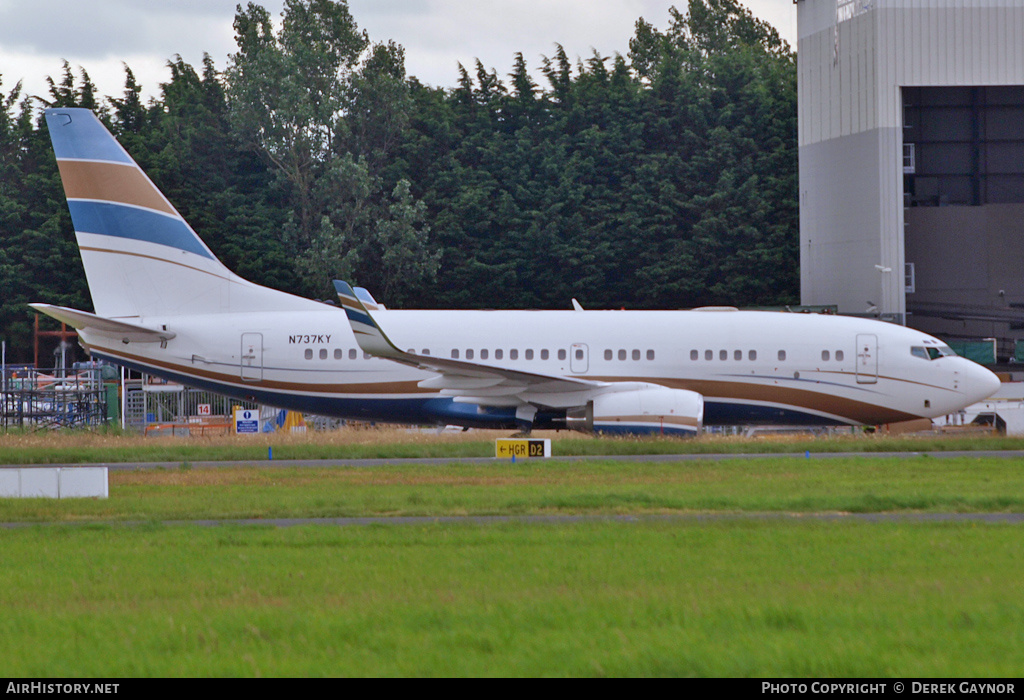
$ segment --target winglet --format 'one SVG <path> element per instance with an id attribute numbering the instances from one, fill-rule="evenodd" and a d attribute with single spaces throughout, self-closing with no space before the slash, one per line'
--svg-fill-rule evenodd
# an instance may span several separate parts
<path id="1" fill-rule="evenodd" d="M 364 352 L 374 356 L 394 359 L 405 360 L 407 356 L 394 345 L 375 321 L 366 307 L 356 294 L 352 287 L 346 282 L 334 279 L 334 285 L 342 307 L 347 316 L 357 343 Z"/>
<path id="2" fill-rule="evenodd" d="M 380 310 L 386 310 L 386 307 L 376 301 L 368 290 L 362 287 L 354 287 L 353 290 L 357 298 L 359 298 L 368 311 L 373 312 Z"/>

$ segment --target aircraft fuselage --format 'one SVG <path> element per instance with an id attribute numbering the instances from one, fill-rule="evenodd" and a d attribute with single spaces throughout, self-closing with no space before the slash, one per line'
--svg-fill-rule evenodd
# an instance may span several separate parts
<path id="1" fill-rule="evenodd" d="M 877 424 L 944 415 L 993 393 L 992 373 L 956 355 L 925 359 L 911 349 L 938 346 L 937 340 L 914 330 L 870 320 L 789 313 L 726 311 L 378 311 L 376 317 L 398 346 L 423 355 L 455 358 L 498 367 L 606 382 L 638 381 L 698 392 L 705 398 L 705 424 Z M 425 423 L 449 422 L 498 427 L 514 427 L 514 412 L 462 404 L 418 383 L 435 375 L 430 372 L 370 356 L 360 349 L 342 310 L 324 304 L 322 310 L 205 315 L 145 319 L 147 326 L 164 327 L 176 335 L 162 347 L 155 343 L 112 343 L 109 337 L 82 335 L 92 353 L 156 374 L 274 405 L 351 419 Z M 536 427 L 559 421 L 560 412 L 541 411 Z"/>

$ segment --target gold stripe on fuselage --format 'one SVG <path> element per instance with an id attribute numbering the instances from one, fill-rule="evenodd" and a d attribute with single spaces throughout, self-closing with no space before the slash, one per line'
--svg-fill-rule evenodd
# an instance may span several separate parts
<path id="1" fill-rule="evenodd" d="M 843 397 L 790 387 L 769 386 L 747 382 L 660 378 L 602 377 L 598 381 L 644 381 L 676 389 L 690 390 L 702 394 L 706 402 L 714 402 L 719 399 L 737 403 L 750 402 L 827 414 L 852 423 L 865 424 L 893 423 L 916 419 L 921 416 Z M 291 382 L 278 380 L 241 381 L 240 374 L 229 374 L 127 353 L 122 350 L 92 345 L 93 350 L 158 369 L 240 387 L 250 387 L 268 390 L 341 395 L 379 395 L 383 398 L 392 398 L 397 395 L 424 395 L 437 394 L 437 390 L 419 387 L 417 380 L 394 382 L 326 383 Z"/>
<path id="2" fill-rule="evenodd" d="M 242 381 L 240 376 L 241 366 L 238 366 L 239 374 L 228 374 L 132 354 L 119 350 L 92 344 L 91 350 L 170 372 L 178 375 L 193 376 L 199 378 L 240 387 L 250 387 L 263 389 L 316 394 L 381 394 L 383 398 L 398 394 L 437 394 L 436 390 L 418 387 L 416 380 L 396 382 L 361 383 L 318 383 L 290 382 L 275 380 Z"/>
<path id="3" fill-rule="evenodd" d="M 706 403 L 720 399 L 735 403 L 752 402 L 828 414 L 858 424 L 874 424 L 900 422 L 922 417 L 901 411 L 843 397 L 797 388 L 738 381 L 662 378 L 653 378 L 630 378 L 630 381 L 639 381 L 657 384 L 671 388 L 694 391 L 702 395 Z M 622 378 L 602 377 L 590 377 L 599 381 L 622 381 Z"/>

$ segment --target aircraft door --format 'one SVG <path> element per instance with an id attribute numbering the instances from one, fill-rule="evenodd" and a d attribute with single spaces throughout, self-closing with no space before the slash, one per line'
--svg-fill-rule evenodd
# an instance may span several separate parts
<path id="1" fill-rule="evenodd" d="M 577 374 L 582 374 L 587 372 L 589 367 L 588 348 L 586 344 L 578 344 L 571 344 L 570 353 L 570 364 L 571 372 Z"/>
<path id="2" fill-rule="evenodd" d="M 241 337 L 241 357 L 240 364 L 241 380 L 246 381 L 261 381 L 263 377 L 263 346 L 261 333 L 243 333 Z"/>
<path id="3" fill-rule="evenodd" d="M 878 373 L 878 347 L 877 336 L 872 334 L 860 334 L 856 336 L 857 350 L 856 381 L 861 384 L 870 384 L 877 383 Z"/>

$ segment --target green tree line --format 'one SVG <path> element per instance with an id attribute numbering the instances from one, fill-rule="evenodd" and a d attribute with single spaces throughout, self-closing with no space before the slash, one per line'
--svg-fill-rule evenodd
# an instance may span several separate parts
<path id="1" fill-rule="evenodd" d="M 40 109 L 44 105 L 92 108 L 226 265 L 254 282 L 310 297 L 330 299 L 334 277 L 365 286 L 387 306 L 407 308 L 567 308 L 573 296 L 588 308 L 679 308 L 723 304 L 744 306 L 792 303 L 798 298 L 797 164 L 795 55 L 777 33 L 734 0 L 689 0 L 685 12 L 673 8 L 665 30 L 638 19 L 627 54 L 571 60 L 560 45 L 541 64 L 539 83 L 520 52 L 506 77 L 480 64 L 459 68 L 454 88 L 427 86 L 406 74 L 403 48 L 391 41 L 372 42 L 342 0 L 287 0 L 279 24 L 257 3 L 237 8 L 234 25 L 238 49 L 221 71 L 208 56 L 198 68 L 175 56 L 168 63 L 170 78 L 148 102 L 127 65 L 123 95 L 101 97 L 85 71 L 66 64 L 42 99 L 24 96 L 20 85 L 0 88 L 0 327 L 12 360 L 31 359 L 32 300 L 91 309 L 67 208 Z"/>

